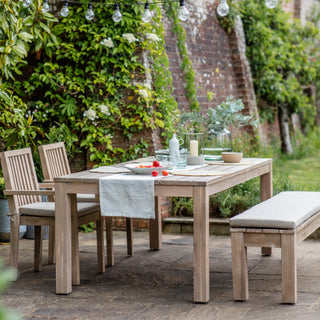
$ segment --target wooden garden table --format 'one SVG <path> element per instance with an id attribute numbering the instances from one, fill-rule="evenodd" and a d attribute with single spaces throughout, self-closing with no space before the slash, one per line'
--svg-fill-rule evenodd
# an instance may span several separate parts
<path id="1" fill-rule="evenodd" d="M 194 261 L 193 265 L 194 279 L 194 302 L 205 303 L 209 301 L 209 196 L 254 178 L 260 177 L 260 184 L 261 200 L 266 200 L 272 196 L 272 159 L 248 158 L 241 161 L 248 164 L 225 164 L 209 165 L 204 169 L 197 169 L 200 175 L 172 175 L 159 179 L 155 179 L 155 219 L 150 221 L 150 248 L 156 250 L 162 248 L 161 212 L 158 197 L 162 196 L 175 197 L 193 197 L 194 208 L 193 243 Z M 109 174 L 85 171 L 55 178 L 56 204 L 56 223 L 55 227 L 56 255 L 56 294 L 68 294 L 72 292 L 72 280 L 71 211 L 72 204 L 75 199 L 74 194 L 78 193 L 99 194 L 99 178 L 104 177 Z M 124 164 L 119 164 L 118 167 Z"/>

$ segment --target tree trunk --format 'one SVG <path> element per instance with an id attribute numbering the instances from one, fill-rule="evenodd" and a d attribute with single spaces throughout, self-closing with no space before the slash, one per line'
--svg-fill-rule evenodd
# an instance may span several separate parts
<path id="1" fill-rule="evenodd" d="M 292 147 L 290 137 L 289 124 L 289 120 L 288 111 L 286 108 L 280 107 L 278 109 L 278 115 L 280 131 L 281 147 L 281 152 L 287 154 L 291 154 L 292 152 Z"/>

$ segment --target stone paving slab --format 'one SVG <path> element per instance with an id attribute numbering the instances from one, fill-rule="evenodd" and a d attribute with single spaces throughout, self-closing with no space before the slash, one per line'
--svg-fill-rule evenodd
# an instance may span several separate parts
<path id="1" fill-rule="evenodd" d="M 134 257 L 126 257 L 126 241 L 124 232 L 114 232 L 115 267 L 107 268 L 104 274 L 97 274 L 95 233 L 80 234 L 81 286 L 73 286 L 73 292 L 69 295 L 55 295 L 55 265 L 44 265 L 42 272 L 33 273 L 33 240 L 20 240 L 19 264 L 20 277 L 2 294 L 1 302 L 10 308 L 19 310 L 26 320 L 37 319 L 84 319 L 96 320 L 105 319 L 112 320 L 133 319 L 142 320 L 146 319 L 191 320 L 213 319 L 217 320 L 256 319 L 293 319 L 320 320 L 320 240 L 306 240 L 298 246 L 298 301 L 296 305 L 284 305 L 280 303 L 281 295 L 281 277 L 280 250 L 274 249 L 273 255 L 269 257 L 260 256 L 260 248 L 248 248 L 249 276 L 249 300 L 245 302 L 234 302 L 232 295 L 231 250 L 230 236 L 210 236 L 210 302 L 206 304 L 193 304 L 193 263 L 192 236 L 163 234 L 163 249 L 159 251 L 149 251 L 148 232 L 134 232 Z M 9 245 L 0 245 L 0 255 L 8 262 Z M 44 244 L 44 262 L 47 258 L 47 240 Z"/>

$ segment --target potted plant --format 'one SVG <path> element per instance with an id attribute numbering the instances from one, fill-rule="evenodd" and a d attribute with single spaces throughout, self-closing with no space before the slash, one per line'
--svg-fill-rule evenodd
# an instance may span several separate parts
<path id="1" fill-rule="evenodd" d="M 203 132 L 204 134 L 201 143 L 201 152 L 207 160 L 221 160 L 221 152 L 228 151 L 232 151 L 232 138 L 229 129 L 231 127 L 236 127 L 238 128 L 244 126 L 251 125 L 256 127 L 258 124 L 258 120 L 253 119 L 253 117 L 249 115 L 244 115 L 240 113 L 244 109 L 244 105 L 241 99 L 235 99 L 231 95 L 226 98 L 227 99 L 215 108 L 209 108 L 206 114 L 202 115 L 198 112 L 191 112 L 182 114 L 180 122 L 182 130 L 186 131 Z"/>
<path id="2" fill-rule="evenodd" d="M 10 242 L 10 217 L 8 216 L 9 212 L 8 199 L 4 196 L 3 192 L 5 189 L 4 181 L 3 177 L 0 177 L 0 242 Z M 21 239 L 22 238 L 26 231 L 26 226 L 20 226 L 20 231 L 19 235 Z"/>

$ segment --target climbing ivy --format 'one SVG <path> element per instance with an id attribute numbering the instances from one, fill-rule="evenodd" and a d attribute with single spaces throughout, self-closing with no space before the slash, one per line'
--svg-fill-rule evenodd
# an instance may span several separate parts
<path id="1" fill-rule="evenodd" d="M 88 151 L 90 160 L 96 163 L 110 164 L 122 160 L 127 160 L 146 154 L 152 138 L 151 136 L 142 136 L 140 143 L 124 148 L 115 148 L 113 141 L 115 137 L 122 137 L 129 141 L 135 134 L 158 128 L 164 137 L 171 136 L 175 119 L 177 115 L 177 105 L 172 96 L 171 76 L 168 70 L 168 60 L 164 50 L 164 38 L 159 9 L 155 8 L 154 24 L 142 24 L 139 12 L 141 8 L 134 6 L 126 7 L 121 23 L 114 23 L 112 19 L 113 8 L 109 6 L 95 7 L 95 18 L 93 22 L 89 22 L 84 18 L 86 6 L 70 6 L 70 14 L 49 28 L 56 41 L 53 54 L 47 50 L 38 50 L 36 55 L 27 56 L 29 66 L 25 67 L 25 61 L 18 66 L 24 76 L 16 75 L 16 79 L 7 83 L 19 99 L 25 103 L 25 108 L 21 110 L 23 118 L 27 119 L 29 126 L 35 126 L 38 131 L 33 131 L 35 141 L 39 132 L 43 132 L 50 143 L 59 140 L 65 141 L 68 151 L 73 153 Z"/>
<path id="2" fill-rule="evenodd" d="M 262 0 L 244 0 L 235 5 L 232 1 L 230 4 L 232 15 L 220 19 L 220 22 L 230 33 L 235 24 L 235 18 L 237 14 L 242 18 L 246 41 L 246 54 L 250 64 L 256 94 L 262 120 L 274 118 L 274 113 L 280 108 L 285 108 L 289 114 L 296 112 L 302 115 L 304 128 L 314 126 L 315 112 L 315 102 L 303 93 L 303 87 L 315 84 L 320 90 L 319 75 L 320 67 L 319 58 L 319 46 L 315 45 L 319 42 L 319 30 L 313 23 L 302 25 L 300 21 L 292 18 L 290 14 L 283 11 L 280 4 L 272 10 L 267 8 Z"/>
<path id="3" fill-rule="evenodd" d="M 177 16 L 177 12 L 179 8 L 177 3 L 171 3 L 165 6 L 168 16 L 172 19 L 173 23 L 172 31 L 174 32 L 177 37 L 177 44 L 180 56 L 182 60 L 181 68 L 184 74 L 185 80 L 186 92 L 186 96 L 190 104 L 189 106 L 191 111 L 200 111 L 200 106 L 198 101 L 196 88 L 195 83 L 195 75 L 192 64 L 191 60 L 189 58 L 186 45 L 186 32 L 184 28 L 181 24 Z"/>

